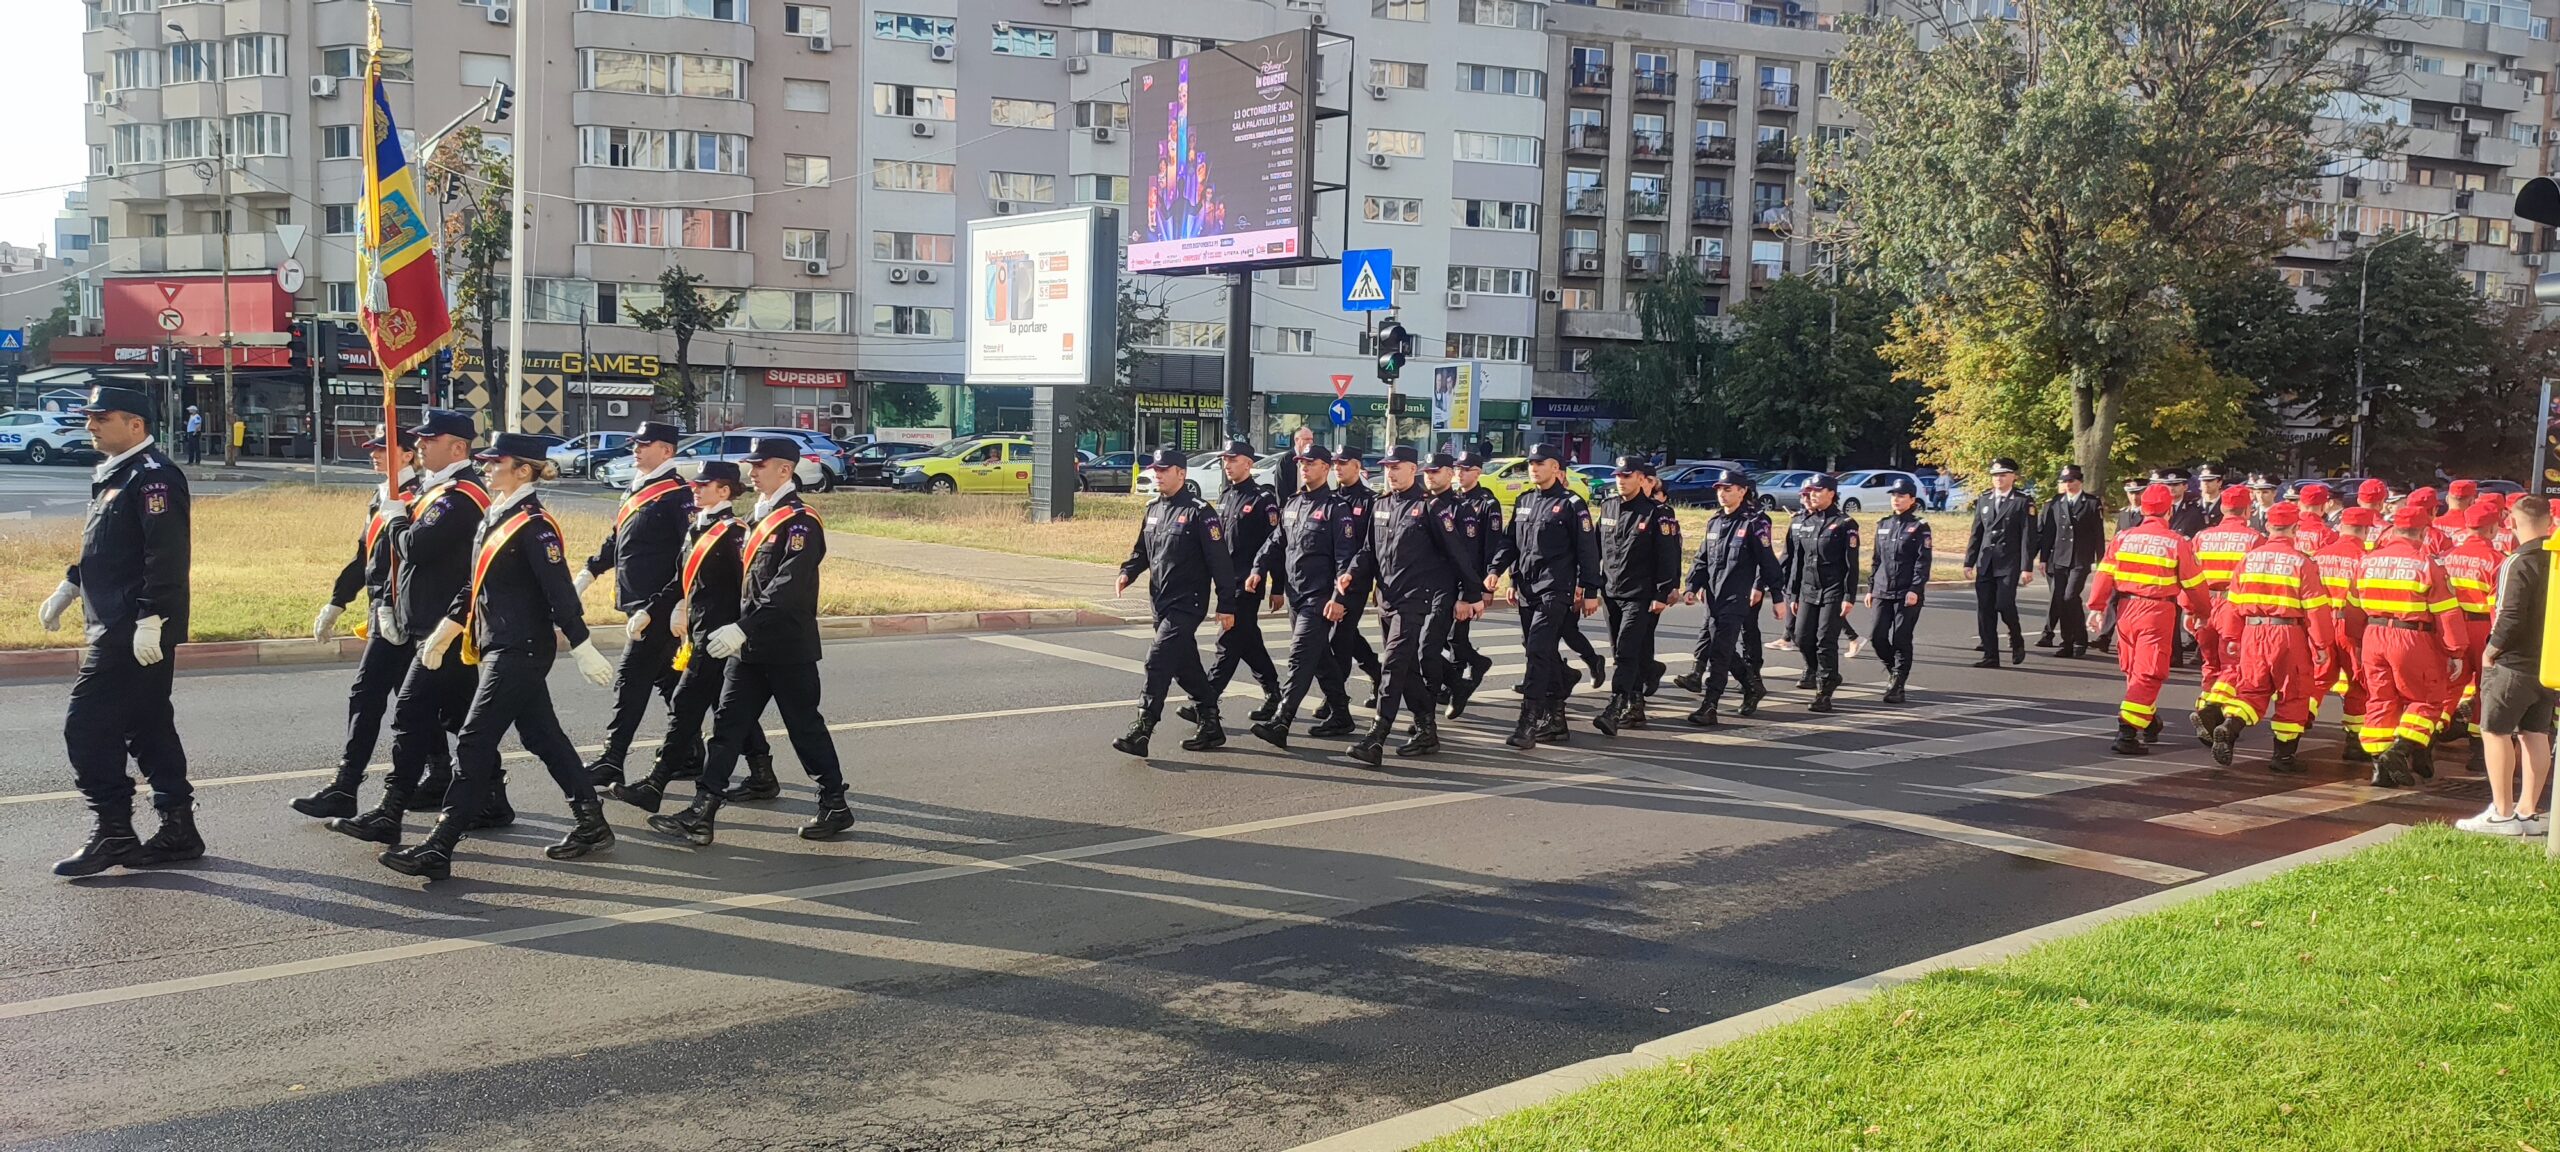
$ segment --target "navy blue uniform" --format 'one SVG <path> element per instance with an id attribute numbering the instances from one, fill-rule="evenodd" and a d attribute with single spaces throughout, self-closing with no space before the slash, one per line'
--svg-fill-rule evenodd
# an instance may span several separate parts
<path id="1" fill-rule="evenodd" d="M 1872 628 L 1878 657 L 1884 661 L 1897 686 L 1909 676 L 1913 659 L 1912 634 L 1925 599 L 1934 556 L 1931 525 L 1914 511 L 1889 515 L 1877 522 L 1872 553 L 1872 574 L 1867 588 L 1876 605 Z"/>
<path id="2" fill-rule="evenodd" d="M 1557 646 L 1577 597 L 1598 598 L 1602 579 L 1597 530 L 1590 506 L 1562 480 L 1551 486 L 1523 492 L 1515 504 L 1504 560 L 1509 562 L 1527 653 L 1527 708 L 1561 712 L 1567 684 Z"/>
<path id="3" fill-rule="evenodd" d="M 1222 694 L 1240 665 L 1249 670 L 1268 696 L 1276 697 L 1280 689 L 1278 674 L 1258 621 L 1263 596 L 1273 591 L 1276 574 L 1259 570 L 1264 547 L 1279 529 L 1282 499 L 1273 489 L 1249 478 L 1243 482 L 1228 484 L 1219 497 L 1218 516 L 1224 527 L 1229 557 L 1240 583 L 1246 578 L 1260 573 L 1264 581 L 1261 593 L 1238 593 L 1234 624 L 1217 637 L 1215 662 L 1209 672 L 1213 695 Z"/>
<path id="4" fill-rule="evenodd" d="M 1411 708 L 1419 723 L 1433 720 L 1435 686 L 1448 680 L 1441 652 L 1454 622 L 1455 605 L 1482 601 L 1482 573 L 1455 500 L 1432 495 L 1418 479 L 1410 487 L 1378 498 L 1371 507 L 1371 528 L 1355 561 L 1355 589 L 1360 579 L 1376 580 L 1387 648 L 1376 730 L 1380 735 L 1392 729 L 1399 703 Z"/>
<path id="5" fill-rule="evenodd" d="M 175 727 L 172 701 L 174 652 L 188 636 L 191 539 L 190 491 L 184 475 L 155 445 L 126 457 L 93 485 L 79 559 L 63 577 L 78 588 L 86 625 L 84 652 L 65 718 L 65 742 L 78 790 L 99 816 L 128 820 L 136 787 L 127 769 L 127 756 L 152 787 L 154 807 L 163 813 L 186 811 L 192 798 L 184 750 Z M 139 620 L 159 618 L 161 661 L 145 666 L 134 657 L 133 640 Z"/>
<path id="6" fill-rule="evenodd" d="M 2005 626 L 2013 652 L 2023 652 L 2024 642 L 2016 601 L 2017 589 L 2037 546 L 2033 504 L 2023 493 L 2013 491 L 2005 495 L 1988 491 L 1978 500 L 1964 558 L 1964 566 L 1973 570 L 1980 652 L 1996 662 L 2000 627 Z"/>
<path id="7" fill-rule="evenodd" d="M 1658 684 L 1663 668 L 1655 659 L 1655 636 L 1661 617 L 1651 606 L 1678 600 L 1684 553 L 1681 528 L 1675 508 L 1654 498 L 1612 496 L 1602 507 L 1603 594 L 1617 670 L 1610 689 L 1618 697 L 1632 703 L 1650 694 Z"/>
<path id="8" fill-rule="evenodd" d="M 523 748 L 542 762 L 571 804 L 592 803 L 596 796 L 571 741 L 560 726 L 548 687 L 548 674 L 559 653 L 555 629 L 574 648 L 587 642 L 588 634 L 559 527 L 544 510 L 538 497 L 527 492 L 512 502 L 492 505 L 472 545 L 474 579 L 451 602 L 445 617 L 464 627 L 460 653 L 448 652 L 444 663 L 476 672 L 474 693 L 456 745 L 456 766 L 445 823 L 456 835 L 470 823 L 456 814 L 477 814 L 486 808 L 499 786 L 499 741 L 512 729 Z"/>
<path id="9" fill-rule="evenodd" d="M 1133 581 L 1142 573 L 1152 573 L 1150 596 L 1156 631 L 1145 662 L 1146 678 L 1140 704 L 1142 723 L 1150 725 L 1160 719 L 1168 686 L 1178 683 L 1196 705 L 1214 706 L 1218 697 L 1200 660 L 1195 637 L 1197 628 L 1213 606 L 1220 615 L 1234 612 L 1240 586 L 1219 514 L 1200 502 L 1189 485 L 1168 495 L 1160 495 L 1149 504 L 1130 555 L 1120 568 L 1122 581 Z"/>
<path id="10" fill-rule="evenodd" d="M 795 755 L 817 786 L 822 814 L 831 803 L 841 805 L 847 788 L 837 753 L 820 708 L 820 683 L 816 665 L 823 652 L 818 625 L 819 571 L 827 551 L 823 525 L 794 488 L 788 488 L 759 515 L 751 517 L 742 551 L 741 611 L 734 623 L 747 637 L 741 650 L 728 660 L 698 791 L 711 796 L 725 792 L 739 756 L 751 747 L 749 734 L 759 728 L 768 703 L 780 712 Z M 688 634 L 706 638 L 711 630 L 689 622 Z"/>
<path id="11" fill-rule="evenodd" d="M 1824 512 L 1801 511 L 1792 519 L 1781 564 L 1780 597 L 1793 607 L 1788 634 L 1806 661 L 1807 674 L 1826 690 L 1840 684 L 1839 647 L 1846 611 L 1859 581 L 1859 527 L 1836 503 Z"/>
<path id="12" fill-rule="evenodd" d="M 467 464 L 442 479 L 424 481 L 417 501 L 393 509 L 387 533 L 394 556 L 396 593 L 393 617 L 411 649 L 432 632 L 459 595 L 467 591 L 475 541 L 490 499 L 476 471 Z M 391 711 L 392 770 L 387 780 L 423 807 L 441 807 L 453 769 L 447 733 L 460 730 L 477 682 L 472 670 L 457 660 L 445 660 L 434 670 L 413 659 L 398 690 Z"/>
<path id="13" fill-rule="evenodd" d="M 1332 638 L 1334 658 L 1345 681 L 1355 667 L 1363 672 L 1374 682 L 1383 682 L 1382 661 L 1360 627 L 1374 591 L 1374 576 L 1355 574 L 1353 587 L 1344 599 L 1346 610 L 1342 620 L 1334 624 Z M 1362 541 L 1366 541 L 1376 496 L 1364 483 L 1332 489 L 1354 523 L 1356 533 Z"/>
<path id="14" fill-rule="evenodd" d="M 414 641 L 406 636 L 386 637 L 378 629 L 369 632 L 356 677 L 349 691 L 347 737 L 332 788 L 354 795 L 377 746 L 381 725 L 391 699 L 414 659 Z M 369 500 L 366 526 L 357 538 L 353 555 L 333 586 L 330 604 L 344 608 L 359 590 L 366 594 L 370 605 L 392 603 L 393 551 L 388 542 L 390 509 L 382 504 L 378 493 Z M 403 502 L 416 492 L 415 480 L 405 480 L 395 495 Z"/>
<path id="15" fill-rule="evenodd" d="M 1360 526 L 1339 497 L 1329 489 L 1305 489 L 1289 499 L 1282 509 L 1281 528 L 1266 544 L 1259 568 L 1277 575 L 1293 617 L 1287 681 L 1280 707 L 1269 722 L 1285 730 L 1311 687 L 1320 684 L 1327 702 L 1339 709 L 1348 707 L 1344 668 L 1334 662 L 1332 624 L 1323 617 L 1324 607 L 1341 595 L 1336 582 L 1351 571 L 1361 545 Z"/>
<path id="16" fill-rule="evenodd" d="M 671 470 L 653 481 L 642 483 L 620 503 L 614 526 L 583 570 L 595 577 L 611 571 L 616 582 L 616 607 L 627 615 L 645 611 L 651 618 L 648 626 L 625 644 L 618 661 L 614 686 L 615 700 L 601 750 L 594 761 L 607 781 L 619 781 L 624 759 L 644 717 L 651 692 L 671 700 L 678 676 L 672 665 L 679 644 L 669 624 L 675 600 L 672 593 L 692 511 L 690 488 Z"/>
<path id="17" fill-rule="evenodd" d="M 682 560 L 666 592 L 685 606 L 686 629 L 679 682 L 669 702 L 667 734 L 658 752 L 650 777 L 660 790 L 687 768 L 697 770 L 707 755 L 702 734 L 704 721 L 719 696 L 730 661 L 709 655 L 700 642 L 713 631 L 736 622 L 741 612 L 743 575 L 741 549 L 748 530 L 728 505 L 689 519 Z M 759 719 L 743 733 L 741 751 L 752 767 L 767 764 L 772 754 Z"/>
<path id="18" fill-rule="evenodd" d="M 1479 485 L 1462 491 L 1453 488 L 1449 495 L 1458 506 L 1462 533 L 1466 535 L 1473 547 L 1479 571 L 1489 575 L 1500 571 L 1496 558 L 1506 541 L 1504 518 L 1498 498 L 1488 489 Z M 1453 626 L 1450 639 L 1450 683 L 1445 687 L 1453 693 L 1460 678 L 1478 687 L 1493 661 L 1480 653 L 1472 643 L 1471 633 L 1473 621 L 1459 621 Z"/>
<path id="19" fill-rule="evenodd" d="M 1762 694 L 1758 672 L 1743 650 L 1746 633 L 1759 612 L 1751 597 L 1755 592 L 1764 596 L 1777 591 L 1781 567 L 1772 547 L 1772 527 L 1769 518 L 1758 507 L 1746 504 L 1734 512 L 1717 512 L 1705 526 L 1686 586 L 1702 596 L 1706 609 L 1694 655 L 1704 676 L 1699 687 L 1704 698 L 1701 711 L 1712 712 L 1730 677 L 1740 677 L 1748 706 Z"/>

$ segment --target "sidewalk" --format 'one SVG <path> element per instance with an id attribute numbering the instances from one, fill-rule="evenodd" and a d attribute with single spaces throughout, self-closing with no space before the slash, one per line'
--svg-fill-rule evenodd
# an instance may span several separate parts
<path id="1" fill-rule="evenodd" d="M 223 465 L 217 457 L 208 456 L 204 464 L 191 466 L 180 462 L 180 467 L 190 480 L 200 482 L 264 483 L 286 481 L 309 483 L 312 478 L 313 466 L 309 460 L 243 459 L 236 465 Z M 380 476 L 367 468 L 328 462 L 321 466 L 322 482 L 349 485 L 377 482 Z"/>
<path id="2" fill-rule="evenodd" d="M 838 553 L 857 561 L 1028 592 L 1047 599 L 1091 604 L 1098 611 L 1137 623 L 1152 619 L 1142 579 L 1125 595 L 1114 595 L 1117 569 L 1101 564 L 998 552 L 960 546 L 849 534 L 838 537 L 849 542 Z"/>

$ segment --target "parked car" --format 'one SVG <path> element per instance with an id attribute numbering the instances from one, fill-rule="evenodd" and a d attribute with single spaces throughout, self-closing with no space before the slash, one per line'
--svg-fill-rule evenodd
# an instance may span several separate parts
<path id="1" fill-rule="evenodd" d="M 698 474 L 702 463 L 719 460 L 743 464 L 745 456 L 751 451 L 756 435 L 745 431 L 697 434 L 679 444 L 676 454 L 676 471 L 689 481 Z M 629 455 L 599 465 L 596 479 L 617 487 L 628 486 L 637 474 L 636 463 Z M 794 480 L 803 490 L 816 491 L 824 481 L 824 470 L 813 454 L 804 454 L 794 470 Z"/>
<path id="2" fill-rule="evenodd" d="M 788 427 L 752 427 L 734 430 L 741 434 L 759 437 L 784 437 L 796 440 L 803 445 L 804 458 L 814 457 L 821 470 L 821 478 L 811 487 L 817 491 L 831 490 L 850 476 L 850 466 L 840 445 L 824 434 L 813 430 Z"/>
<path id="3" fill-rule="evenodd" d="M 1615 470 L 1613 465 L 1603 464 L 1583 464 L 1574 466 L 1569 470 L 1582 476 L 1588 484 L 1594 503 L 1606 501 L 1615 493 Z"/>
<path id="4" fill-rule="evenodd" d="M 1506 517 L 1519 496 L 1532 486 L 1526 457 L 1506 457 L 1487 461 L 1481 475 L 1481 484 L 1493 492 Z M 1589 502 L 1594 497 L 1587 477 L 1569 468 L 1565 472 L 1566 483 Z"/>
<path id="5" fill-rule="evenodd" d="M 589 475 L 597 465 L 614 457 L 615 452 L 627 453 L 633 433 L 616 430 L 596 430 L 575 437 L 550 449 L 549 458 L 565 476 Z"/>
<path id="6" fill-rule="evenodd" d="M 1890 509 L 1889 486 L 1898 479 L 1909 481 L 1918 489 L 1922 483 L 1914 473 L 1900 470 L 1865 470 L 1845 473 L 1838 478 L 1838 504 L 1843 510 L 1854 514 L 1869 509 Z"/>
<path id="7" fill-rule="evenodd" d="M 1121 451 L 1106 454 L 1080 469 L 1080 486 L 1084 491 L 1103 492 L 1128 492 L 1133 491 L 1138 453 L 1131 451 Z"/>
<path id="8" fill-rule="evenodd" d="M 1751 476 L 1757 497 L 1764 510 L 1773 514 L 1780 511 L 1796 511 L 1802 507 L 1801 491 L 1804 483 L 1820 473 L 1812 470 L 1782 470 L 1758 473 Z"/>
<path id="9" fill-rule="evenodd" d="M 932 452 L 934 446 L 899 442 L 873 442 L 854 447 L 849 456 L 850 473 L 846 482 L 856 486 L 886 487 L 893 483 L 896 474 L 906 459 Z"/>
<path id="10" fill-rule="evenodd" d="M 1711 507 L 1717 504 L 1714 492 L 1714 479 L 1722 471 L 1744 471 L 1729 461 L 1684 461 L 1661 467 L 1656 474 L 1663 485 L 1665 502 L 1677 505 Z"/>
<path id="11" fill-rule="evenodd" d="M 0 412 L 0 456 L 33 465 L 88 458 L 96 455 L 83 415 L 29 410 Z"/>
<path id="12" fill-rule="evenodd" d="M 902 460 L 893 486 L 902 491 L 922 491 L 940 494 L 969 493 L 1029 494 L 1032 470 L 1032 441 L 1019 437 L 974 437 L 950 441 L 931 452 Z"/>

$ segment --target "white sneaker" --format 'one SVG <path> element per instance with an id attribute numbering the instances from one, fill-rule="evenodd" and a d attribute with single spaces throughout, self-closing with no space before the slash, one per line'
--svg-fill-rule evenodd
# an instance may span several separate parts
<path id="1" fill-rule="evenodd" d="M 2455 828 L 2464 831 L 2495 836 L 2515 837 L 2524 835 L 2520 821 L 2512 816 L 2501 817 L 2491 808 L 2474 817 L 2462 819 L 2455 822 Z"/>
<path id="2" fill-rule="evenodd" d="M 1793 651 L 1795 646 L 1788 640 L 1783 638 L 1766 641 L 1763 649 L 1781 651 Z"/>
<path id="3" fill-rule="evenodd" d="M 1843 655 L 1844 660 L 1854 659 L 1860 652 L 1863 646 L 1863 639 L 1850 639 L 1845 645 Z"/>
<path id="4" fill-rule="evenodd" d="M 2529 815 L 2519 814 L 2515 821 L 2518 828 L 2518 835 L 2526 837 L 2540 837 L 2547 836 L 2550 830 L 2548 813 L 2536 813 Z"/>

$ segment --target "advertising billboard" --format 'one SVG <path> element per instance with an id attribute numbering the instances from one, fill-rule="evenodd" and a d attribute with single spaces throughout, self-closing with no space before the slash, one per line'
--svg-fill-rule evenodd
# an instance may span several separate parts
<path id="1" fill-rule="evenodd" d="M 1092 209 L 968 221 L 964 310 L 967 317 L 965 377 L 970 384 L 1085 385 L 1093 352 L 1092 311 L 1094 305 L 1096 216 Z"/>
<path id="2" fill-rule="evenodd" d="M 1127 270 L 1166 274 L 1303 263 L 1308 247 L 1317 56 L 1315 33 L 1310 29 L 1226 45 L 1136 69 L 1130 74 L 1132 194 L 1127 234 Z"/>
<path id="3" fill-rule="evenodd" d="M 1434 367 L 1433 410 L 1432 425 L 1435 430 L 1457 434 L 1474 433 L 1477 429 L 1476 418 L 1478 398 L 1486 381 L 1486 370 L 1483 364 L 1471 361 Z"/>

